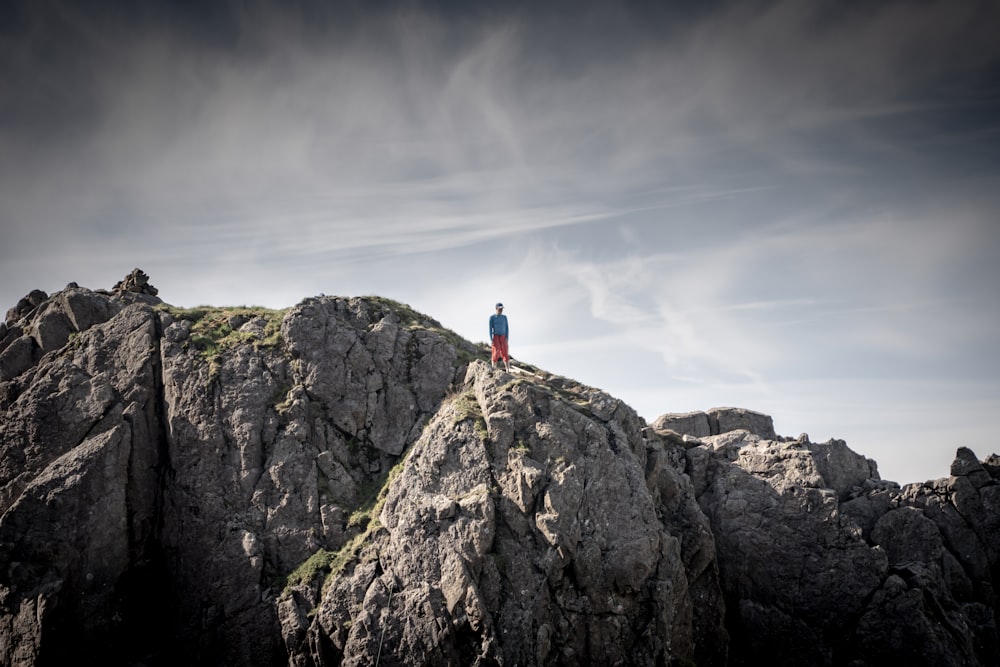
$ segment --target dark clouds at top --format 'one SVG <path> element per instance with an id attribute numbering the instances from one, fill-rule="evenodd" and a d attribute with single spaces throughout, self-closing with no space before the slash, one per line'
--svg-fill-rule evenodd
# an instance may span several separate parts
<path id="1" fill-rule="evenodd" d="M 893 115 L 892 105 L 917 112 L 929 127 L 903 127 L 902 132 L 995 133 L 1000 49 L 996 37 L 1000 14 L 995 2 L 801 3 L 782 2 L 682 3 L 271 2 L 38 2 L 6 2 L 0 10 L 0 37 L 4 56 L 0 64 L 0 113 L 6 142 L 20 140 L 42 149 L 86 136 L 101 121 L 108 88 L 138 83 L 118 78 L 138 55 L 158 47 L 164 59 L 180 55 L 206 67 L 267 68 L 277 77 L 297 66 L 300 53 L 337 57 L 354 54 L 392 61 L 397 68 L 429 66 L 440 71 L 491 33 L 507 29 L 518 32 L 517 50 L 509 63 L 518 84 L 533 88 L 551 81 L 566 83 L 612 71 L 624 76 L 655 61 L 682 58 L 665 69 L 682 66 L 701 78 L 676 95 L 717 96 L 721 104 L 710 109 L 720 117 L 705 120 L 727 124 L 737 115 L 741 132 L 763 132 L 775 127 L 805 130 L 824 121 L 822 114 Z M 169 73 L 169 63 L 149 61 L 152 68 L 130 72 L 141 79 Z M 178 93 L 197 92 L 198 81 L 178 81 Z M 666 71 L 647 83 L 668 86 L 676 83 Z M 984 155 L 982 142 L 969 150 Z M 642 91 L 631 90 L 640 105 Z"/>
<path id="2" fill-rule="evenodd" d="M 791 94 L 833 106 L 886 101 L 986 107 L 967 110 L 969 120 L 983 122 L 996 106 L 999 49 L 995 40 L 1000 13 L 994 2 L 706 2 L 702 3 L 468 2 L 168 2 L 66 2 L 38 0 L 6 2 L 0 9 L 0 36 L 2 43 L 3 122 L 51 131 L 86 126 L 100 110 L 102 85 L 148 41 L 159 42 L 171 52 L 186 52 L 211 64 L 218 59 L 240 67 L 272 64 L 301 51 L 327 51 L 331 56 L 358 49 L 404 59 L 409 56 L 407 40 L 427 41 L 423 51 L 448 61 L 496 29 L 515 28 L 523 35 L 516 65 L 524 77 L 571 79 L 586 75 L 594 67 L 615 69 L 639 64 L 642 59 L 681 55 L 700 59 L 684 65 L 703 74 L 720 76 L 719 83 L 746 100 L 746 108 L 733 110 L 767 113 L 767 120 L 800 124 L 798 105 L 787 106 Z"/>

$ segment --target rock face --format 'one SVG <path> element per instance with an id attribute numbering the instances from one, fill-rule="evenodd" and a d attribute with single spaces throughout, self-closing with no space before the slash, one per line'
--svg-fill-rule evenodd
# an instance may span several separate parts
<path id="1" fill-rule="evenodd" d="M 163 302 L 138 268 L 108 292 L 71 286 L 53 295 L 35 291 L 8 312 L 0 343 L 0 665 L 49 665 L 89 658 L 112 664 L 279 665 L 743 665 L 755 664 L 870 665 L 996 665 L 998 661 L 996 582 L 1000 573 L 1000 459 L 959 449 L 948 478 L 902 488 L 879 478 L 876 465 L 839 442 L 777 437 L 770 417 L 736 407 L 662 416 L 649 427 L 631 408 L 604 393 L 519 363 L 513 375 L 491 370 L 481 349 L 401 304 L 382 299 L 310 298 L 285 311 L 239 308 L 176 309 Z"/>
<path id="2" fill-rule="evenodd" d="M 737 430 L 746 429 L 764 438 L 777 439 L 771 417 L 757 412 L 738 408 L 716 408 L 703 412 L 679 413 L 664 414 L 657 418 L 652 425 L 656 430 L 670 430 L 697 438 L 726 433 Z"/>
<path id="3" fill-rule="evenodd" d="M 132 293 L 154 296 L 158 295 L 158 290 L 149 283 L 149 276 L 139 268 L 136 268 L 122 280 L 115 284 L 112 291 L 120 295 Z"/>
<path id="4" fill-rule="evenodd" d="M 996 588 L 1000 542 L 1000 475 L 990 474 L 969 449 L 959 449 L 950 478 L 904 487 L 880 480 L 875 463 L 850 451 L 844 442 L 810 443 L 806 437 L 778 442 L 743 429 L 687 443 L 687 471 L 714 533 L 731 638 L 730 665 L 757 664 L 762 660 L 779 665 L 874 665 L 878 664 L 979 665 L 998 664 Z"/>
<path id="5" fill-rule="evenodd" d="M 311 624 L 290 626 L 286 636 L 294 664 L 367 664 L 380 650 L 385 664 L 670 664 L 673 660 L 697 658 L 703 664 L 725 664 L 726 648 L 721 592 L 714 560 L 714 542 L 688 482 L 672 467 L 663 441 L 626 406 L 605 394 L 567 383 L 493 372 L 484 361 L 472 363 L 460 391 L 446 401 L 411 451 L 401 473 L 392 485 L 368 538 L 317 597 L 301 590 L 293 618 L 308 619 L 304 611 L 319 604 Z"/>

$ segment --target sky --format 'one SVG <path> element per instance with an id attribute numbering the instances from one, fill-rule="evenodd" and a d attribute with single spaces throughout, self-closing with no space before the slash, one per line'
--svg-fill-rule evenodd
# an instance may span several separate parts
<path id="1" fill-rule="evenodd" d="M 958 446 L 968 446 L 982 459 L 1000 450 L 995 434 L 1000 408 L 1000 39 L 1000 2 L 969 0 L 881 2 L 769 0 L 706 2 L 216 2 L 15 0 L 0 5 L 0 313 L 33 289 L 56 292 L 70 282 L 107 290 L 136 266 L 147 272 L 163 300 L 177 306 L 256 305 L 283 309 L 313 295 L 379 295 L 406 303 L 474 342 L 486 342 L 488 317 L 500 300 L 510 321 L 513 358 L 602 389 L 624 401 L 650 422 L 661 414 L 733 406 L 770 414 L 780 435 L 844 439 L 853 450 L 877 461 L 882 478 L 904 483 L 946 477 Z"/>

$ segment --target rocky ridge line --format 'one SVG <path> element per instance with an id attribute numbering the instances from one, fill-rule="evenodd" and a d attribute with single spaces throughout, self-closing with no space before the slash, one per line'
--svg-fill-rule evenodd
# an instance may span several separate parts
<path id="1" fill-rule="evenodd" d="M 522 363 L 514 375 L 491 370 L 481 349 L 403 305 L 383 299 L 310 298 L 283 312 L 257 308 L 177 309 L 164 303 L 138 268 L 109 292 L 70 285 L 53 296 L 34 291 L 8 312 L 0 341 L 0 665 L 45 665 L 86 657 L 129 664 L 372 664 L 536 665 L 591 664 L 879 664 L 990 665 L 998 662 L 996 581 L 1000 571 L 1000 459 L 959 448 L 949 477 L 904 487 L 880 479 L 876 464 L 839 442 L 779 437 L 767 415 L 734 408 L 660 417 L 649 426 L 630 408 L 607 394 Z"/>

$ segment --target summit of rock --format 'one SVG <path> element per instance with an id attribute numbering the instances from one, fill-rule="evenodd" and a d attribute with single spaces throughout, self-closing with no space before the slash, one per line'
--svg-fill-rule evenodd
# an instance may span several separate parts
<path id="1" fill-rule="evenodd" d="M 948 477 L 903 487 L 879 477 L 877 465 L 839 440 L 779 437 L 769 416 L 737 407 L 664 415 L 648 424 L 627 405 L 606 393 L 516 360 L 512 374 L 492 369 L 485 351 L 403 304 L 382 298 L 312 297 L 288 309 L 172 307 L 138 268 L 108 291 L 70 285 L 53 295 L 35 290 L 7 312 L 0 340 L 0 665 L 49 665 L 83 658 L 122 664 L 273 665 L 746 665 L 998 664 L 996 581 L 1000 558 L 1000 459 L 960 447 Z"/>

